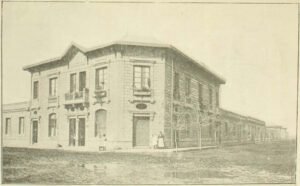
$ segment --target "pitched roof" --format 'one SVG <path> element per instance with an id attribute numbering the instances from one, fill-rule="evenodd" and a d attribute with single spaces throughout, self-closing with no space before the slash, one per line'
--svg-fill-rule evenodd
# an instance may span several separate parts
<path id="1" fill-rule="evenodd" d="M 167 48 L 172 50 L 175 52 L 180 54 L 188 59 L 202 69 L 208 73 L 212 75 L 222 84 L 226 83 L 225 79 L 210 69 L 202 62 L 196 60 L 182 52 L 182 51 L 171 45 L 157 42 L 150 42 L 132 41 L 125 39 L 126 40 L 121 40 L 102 45 L 94 47 L 87 49 L 78 45 L 79 44 L 71 43 L 71 44 L 67 49 L 61 56 L 46 60 L 33 64 L 23 67 L 23 71 L 24 70 L 30 71 L 30 69 L 43 65 L 52 63 L 60 61 L 67 54 L 70 49 L 74 47 L 86 54 L 86 53 L 101 49 L 107 47 L 115 45 L 124 45 L 141 46 L 150 47 Z"/>

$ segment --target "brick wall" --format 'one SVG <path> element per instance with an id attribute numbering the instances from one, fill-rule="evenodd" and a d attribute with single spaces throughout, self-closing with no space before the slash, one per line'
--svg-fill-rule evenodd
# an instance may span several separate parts
<path id="1" fill-rule="evenodd" d="M 175 129 L 177 129 L 179 134 L 179 147 L 199 146 L 201 135 L 203 145 L 210 145 L 215 142 L 215 131 L 216 133 L 215 124 L 216 120 L 215 118 L 218 108 L 216 104 L 216 94 L 219 90 L 219 84 L 212 80 L 211 76 L 189 61 L 184 57 L 169 50 L 166 56 L 166 66 L 165 77 L 166 81 L 165 102 L 165 128 L 166 140 L 168 147 L 174 146 L 175 134 Z M 202 96 L 203 104 L 206 105 L 206 111 L 210 110 L 210 113 L 206 116 L 202 114 L 199 109 L 198 86 L 199 82 L 203 86 Z M 179 74 L 179 89 L 180 99 L 173 99 L 173 76 L 175 72 Z M 187 97 L 185 92 L 186 78 L 190 78 L 191 82 L 190 86 L 191 90 L 190 96 Z M 210 109 L 209 101 L 209 89 L 212 89 L 212 103 Z M 186 135 L 186 122 L 189 123 L 189 130 L 188 135 Z M 202 127 L 199 126 L 200 120 L 207 120 L 202 125 Z M 177 121 L 177 127 L 175 126 L 174 115 Z M 186 117 L 190 118 L 190 122 L 187 122 Z M 209 120 L 202 117 L 210 118 Z M 200 135 L 200 129 L 202 131 Z"/>

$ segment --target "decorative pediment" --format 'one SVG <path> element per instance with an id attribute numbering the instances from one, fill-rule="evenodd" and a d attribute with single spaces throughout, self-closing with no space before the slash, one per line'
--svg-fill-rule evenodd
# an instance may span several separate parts
<path id="1" fill-rule="evenodd" d="M 64 56 L 63 57 L 63 61 L 66 63 L 68 63 L 69 68 L 80 66 L 87 65 L 87 57 L 83 51 L 81 49 L 74 45 L 72 45 L 66 52 Z"/>

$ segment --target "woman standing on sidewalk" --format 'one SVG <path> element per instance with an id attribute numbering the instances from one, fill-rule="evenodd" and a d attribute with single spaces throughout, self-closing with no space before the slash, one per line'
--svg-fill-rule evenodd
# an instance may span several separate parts
<path id="1" fill-rule="evenodd" d="M 165 147 L 164 144 L 164 136 L 162 132 L 160 130 L 160 133 L 158 137 L 158 148 L 160 148 L 160 149 Z"/>

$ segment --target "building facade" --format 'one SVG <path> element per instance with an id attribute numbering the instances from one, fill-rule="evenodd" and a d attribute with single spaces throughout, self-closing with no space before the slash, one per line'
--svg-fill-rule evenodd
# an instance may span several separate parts
<path id="1" fill-rule="evenodd" d="M 287 129 L 281 126 L 275 125 L 271 126 L 267 126 L 266 129 L 266 141 L 272 141 L 287 140 L 288 138 L 288 136 Z"/>
<path id="2" fill-rule="evenodd" d="M 220 109 L 221 114 L 221 118 L 222 124 L 220 128 L 221 129 L 220 142 L 220 143 L 227 144 L 248 143 L 256 143 L 263 142 L 265 139 L 265 129 L 266 127 L 265 122 L 255 118 L 238 114 L 224 109 Z"/>
<path id="3" fill-rule="evenodd" d="M 265 123 L 254 118 L 242 116 L 219 108 L 220 102 L 220 86 L 225 84 L 225 80 L 200 63 L 191 58 L 171 45 L 143 43 L 121 41 L 90 49 L 84 49 L 73 43 L 62 56 L 35 64 L 23 68 L 31 74 L 31 98 L 29 102 L 9 105 L 3 107 L 4 146 L 15 146 L 49 148 L 82 149 L 97 150 L 105 143 L 106 149 L 143 148 L 150 148 L 153 137 L 163 133 L 165 148 L 209 146 L 226 143 L 248 142 L 263 141 L 264 137 Z"/>

